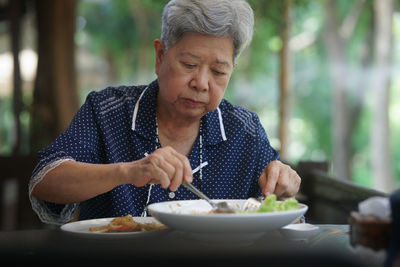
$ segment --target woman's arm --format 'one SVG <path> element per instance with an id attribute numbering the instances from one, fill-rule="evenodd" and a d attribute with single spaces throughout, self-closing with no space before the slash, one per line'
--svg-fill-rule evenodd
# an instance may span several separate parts
<path id="1" fill-rule="evenodd" d="M 66 161 L 47 173 L 43 178 L 32 190 L 32 196 L 39 199 L 58 204 L 68 204 L 81 202 L 107 192 L 120 185 L 125 184 L 132 184 L 136 186 L 143 186 L 149 183 L 159 184 L 164 188 L 169 188 L 174 192 L 185 181 L 192 182 L 192 171 L 188 159 L 170 147 L 165 147 L 157 150 L 146 158 L 131 162 L 125 162 L 110 164 L 95 164 L 72 161 Z"/>
<path id="2" fill-rule="evenodd" d="M 32 189 L 32 196 L 33 196 L 39 199 L 58 204 L 68 204 L 80 202 L 89 199 L 98 195 L 109 191 L 115 187 L 123 183 L 123 179 L 121 167 L 122 163 L 108 164 L 95 164 L 72 161 L 66 161 L 47 173 L 39 183 Z"/>

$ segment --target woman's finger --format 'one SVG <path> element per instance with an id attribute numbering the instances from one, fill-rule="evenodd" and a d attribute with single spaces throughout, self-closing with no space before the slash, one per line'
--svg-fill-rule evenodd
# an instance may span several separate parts
<path id="1" fill-rule="evenodd" d="M 298 191 L 300 186 L 301 180 L 301 179 L 295 171 L 288 165 L 282 164 L 280 168 L 279 169 L 279 177 L 277 181 L 276 187 L 274 192 L 277 196 L 279 198 L 291 197 L 295 195 Z"/>
<path id="2" fill-rule="evenodd" d="M 170 157 L 171 156 L 165 154 L 165 151 L 157 150 L 154 153 L 148 156 L 151 166 L 156 169 L 157 168 L 161 168 L 167 175 L 169 179 L 170 181 L 174 175 L 175 171 L 175 164 L 174 159 Z"/>
<path id="3" fill-rule="evenodd" d="M 170 180 L 168 175 L 163 169 L 156 165 L 154 165 L 150 168 L 148 168 L 148 170 L 145 174 L 145 179 L 147 179 L 147 182 L 145 183 L 149 183 L 160 184 L 161 187 L 167 189 L 170 184 Z"/>
<path id="4" fill-rule="evenodd" d="M 181 184 L 185 181 L 190 182 L 192 182 L 193 178 L 193 175 L 191 166 L 189 161 L 187 157 L 175 151 L 174 152 L 176 157 L 179 158 L 181 164 L 183 165 L 179 166 L 182 168 L 182 172 L 181 177 L 182 177 Z"/>
<path id="5" fill-rule="evenodd" d="M 188 159 L 184 156 L 179 153 L 171 147 L 167 146 L 158 150 L 154 154 L 156 155 L 154 160 L 155 164 L 164 170 L 167 174 L 170 181 L 169 187 L 171 191 L 176 191 L 179 186 L 185 181 L 192 182 L 192 170 Z"/>
<path id="6" fill-rule="evenodd" d="M 291 170 L 290 177 L 290 183 L 287 190 L 287 196 L 290 197 L 294 196 L 299 190 L 301 182 L 301 178 L 300 177 L 295 170 Z"/>
<path id="7" fill-rule="evenodd" d="M 275 192 L 275 190 L 279 176 L 279 166 L 274 162 L 272 162 L 268 164 L 264 171 L 265 171 L 266 175 L 265 173 L 266 182 L 263 189 L 262 187 L 262 190 L 263 194 L 266 196 Z"/>
<path id="8" fill-rule="evenodd" d="M 286 195 L 287 189 L 288 191 L 290 181 L 289 180 L 289 174 L 287 170 L 283 168 L 280 168 L 280 170 L 274 193 L 279 198 L 280 198 Z"/>
<path id="9" fill-rule="evenodd" d="M 175 168 L 174 176 L 172 177 L 170 186 L 169 187 L 171 191 L 176 191 L 181 184 L 182 184 L 183 176 L 183 164 L 179 161 L 177 162 L 176 162 L 174 166 Z"/>

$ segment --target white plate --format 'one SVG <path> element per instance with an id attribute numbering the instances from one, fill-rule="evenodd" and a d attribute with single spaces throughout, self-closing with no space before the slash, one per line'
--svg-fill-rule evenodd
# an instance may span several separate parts
<path id="1" fill-rule="evenodd" d="M 292 240 L 306 240 L 317 234 L 319 231 L 319 227 L 311 224 L 305 223 L 299 223 L 297 224 L 292 224 L 285 226 L 280 229 L 281 234 L 286 238 Z"/>
<path id="2" fill-rule="evenodd" d="M 299 208 L 295 210 L 275 212 L 236 214 L 204 214 L 211 211 L 211 207 L 205 200 L 188 200 L 186 201 L 174 201 L 155 203 L 148 206 L 150 214 L 172 229 L 194 233 L 226 233 L 239 234 L 258 233 L 258 235 L 269 231 L 278 229 L 295 221 L 303 215 L 307 211 L 308 207 L 303 204 L 299 204 Z M 240 209 L 246 200 L 213 200 L 216 201 L 225 201 Z"/>
<path id="3" fill-rule="evenodd" d="M 169 229 L 151 230 L 152 231 L 137 232 L 114 232 L 110 233 L 92 232 L 88 229 L 91 227 L 97 227 L 101 226 L 106 225 L 114 218 L 102 218 L 100 219 L 95 219 L 79 221 L 68 223 L 61 226 L 61 230 L 74 233 L 84 234 L 98 236 L 114 236 L 112 237 L 121 236 L 128 236 L 145 235 L 149 235 L 163 233 Z M 133 217 L 134 221 L 141 223 L 161 223 L 157 219 L 150 217 Z"/>

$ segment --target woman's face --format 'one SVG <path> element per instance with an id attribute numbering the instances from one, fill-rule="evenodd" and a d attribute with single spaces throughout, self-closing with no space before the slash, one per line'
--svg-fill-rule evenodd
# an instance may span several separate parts
<path id="1" fill-rule="evenodd" d="M 167 50 L 166 54 L 161 40 L 155 40 L 154 45 L 156 52 L 156 73 L 158 76 L 159 88 L 158 107 L 164 112 L 168 112 L 170 116 L 191 119 L 199 119 L 208 112 L 216 109 L 220 103 L 231 76 L 233 69 L 233 42 L 228 38 L 222 38 L 205 35 L 195 34 L 186 34 L 181 40 Z"/>

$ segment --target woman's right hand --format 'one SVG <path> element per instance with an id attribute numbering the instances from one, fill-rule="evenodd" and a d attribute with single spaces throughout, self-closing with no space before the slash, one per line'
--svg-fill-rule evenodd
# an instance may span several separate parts
<path id="1" fill-rule="evenodd" d="M 180 185 L 186 181 L 187 182 L 191 183 L 193 179 L 191 166 L 187 157 L 181 154 L 171 147 L 168 146 L 158 149 L 148 156 L 137 161 L 126 163 L 123 164 L 123 172 L 127 182 L 139 187 L 151 183 L 156 184 L 160 184 L 162 188 L 168 188 L 172 191 L 176 191 Z"/>

